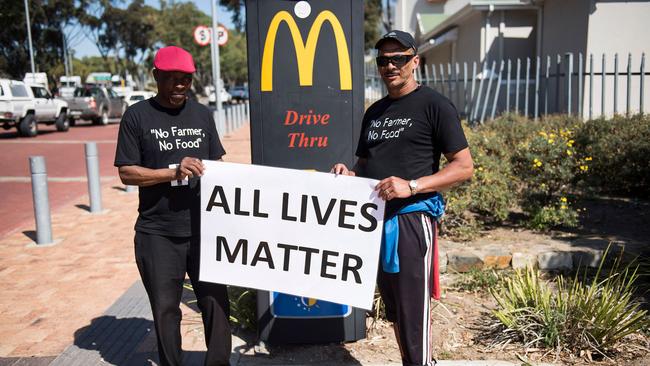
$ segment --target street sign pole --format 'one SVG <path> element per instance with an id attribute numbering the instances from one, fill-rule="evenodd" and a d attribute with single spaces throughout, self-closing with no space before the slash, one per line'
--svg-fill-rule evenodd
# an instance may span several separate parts
<path id="1" fill-rule="evenodd" d="M 29 13 L 28 0 L 24 0 L 25 9 L 26 13 L 26 22 L 28 35 L 29 49 L 31 65 L 31 70 L 33 76 L 35 73 L 34 58 L 33 53 L 32 40 L 31 31 L 30 18 Z"/>
<path id="2" fill-rule="evenodd" d="M 221 118 L 220 113 L 222 108 L 221 104 L 219 83 L 220 77 L 219 48 L 218 43 L 218 31 L 217 26 L 218 22 L 217 7 L 216 0 L 211 0 L 212 18 L 212 35 L 211 39 L 212 61 L 212 69 L 215 97 L 217 116 L 219 119 Z M 217 121 L 217 127 L 221 121 Z"/>

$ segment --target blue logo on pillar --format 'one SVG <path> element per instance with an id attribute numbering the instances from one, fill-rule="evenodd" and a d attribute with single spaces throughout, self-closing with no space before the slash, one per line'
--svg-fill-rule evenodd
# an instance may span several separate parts
<path id="1" fill-rule="evenodd" d="M 291 295 L 275 292 L 270 292 L 271 308 L 271 313 L 274 317 L 289 318 L 321 318 L 344 317 L 351 313 L 351 307 L 349 306 L 316 299 Z"/>

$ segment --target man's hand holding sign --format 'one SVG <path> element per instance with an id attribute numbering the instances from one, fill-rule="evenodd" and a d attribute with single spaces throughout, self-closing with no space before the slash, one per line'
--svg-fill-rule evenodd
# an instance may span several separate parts
<path id="1" fill-rule="evenodd" d="M 375 285 L 383 223 L 384 202 L 374 190 L 377 180 L 296 170 L 204 161 L 205 168 L 201 184 L 201 280 L 274 291 L 321 299 L 371 310 Z"/>

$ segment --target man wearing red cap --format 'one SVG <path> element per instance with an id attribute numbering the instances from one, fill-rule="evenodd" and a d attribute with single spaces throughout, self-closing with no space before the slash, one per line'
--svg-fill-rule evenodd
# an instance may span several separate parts
<path id="1" fill-rule="evenodd" d="M 159 91 L 155 97 L 138 103 L 127 109 L 121 121 L 114 165 L 118 168 L 123 184 L 139 186 L 139 215 L 135 225 L 135 254 L 137 266 L 151 304 L 157 337 L 160 365 L 182 365 L 182 357 L 180 327 L 181 313 L 179 308 L 185 275 L 189 275 L 203 319 L 207 349 L 205 365 L 228 365 L 231 351 L 231 337 L 229 323 L 229 304 L 226 286 L 199 281 L 200 229 L 200 177 L 205 169 L 201 159 L 220 160 L 225 153 L 219 139 L 211 112 L 205 107 L 187 97 L 195 68 L 192 56 L 182 48 L 170 46 L 159 49 L 155 57 L 153 74 Z"/>

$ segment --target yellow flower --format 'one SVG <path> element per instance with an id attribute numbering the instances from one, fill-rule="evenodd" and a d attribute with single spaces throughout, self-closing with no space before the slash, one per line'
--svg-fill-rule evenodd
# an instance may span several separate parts
<path id="1" fill-rule="evenodd" d="M 591 161 L 592 159 L 592 157 L 587 157 L 583 160 L 587 161 Z"/>
<path id="2" fill-rule="evenodd" d="M 580 170 L 584 172 L 588 171 L 588 166 L 586 165 L 580 165 Z"/>
<path id="3" fill-rule="evenodd" d="M 569 140 L 567 143 L 568 148 L 569 147 L 572 147 L 575 141 L 573 140 Z"/>
<path id="4" fill-rule="evenodd" d="M 555 143 L 554 142 L 554 140 L 552 139 L 548 139 L 548 143 L 551 144 Z"/>
<path id="5" fill-rule="evenodd" d="M 560 200 L 561 202 L 565 202 L 566 203 L 567 202 L 567 198 L 565 197 L 561 197 Z"/>
<path id="6" fill-rule="evenodd" d="M 561 205 L 560 209 L 561 208 L 563 210 L 567 209 L 567 206 L 565 205 Z"/>
<path id="7" fill-rule="evenodd" d="M 571 157 L 572 153 L 571 151 L 567 149 L 566 152 L 569 157 L 570 155 Z"/>
<path id="8" fill-rule="evenodd" d="M 535 158 L 533 161 L 533 167 L 539 167 L 543 164 L 542 163 L 539 159 Z"/>
<path id="9" fill-rule="evenodd" d="M 550 136 L 549 137 L 552 139 L 556 137 L 557 136 L 553 133 L 552 133 L 548 135 Z"/>
<path id="10" fill-rule="evenodd" d="M 547 137 L 547 136 L 546 132 L 542 131 L 541 132 L 540 130 L 539 135 L 545 138 Z"/>
<path id="11" fill-rule="evenodd" d="M 483 168 L 482 167 L 478 167 L 477 170 L 479 171 L 483 171 Z"/>

